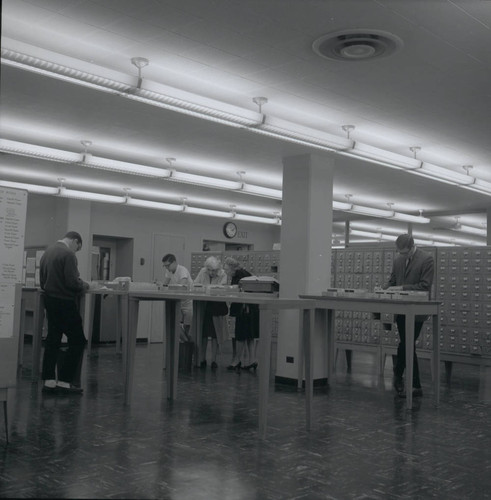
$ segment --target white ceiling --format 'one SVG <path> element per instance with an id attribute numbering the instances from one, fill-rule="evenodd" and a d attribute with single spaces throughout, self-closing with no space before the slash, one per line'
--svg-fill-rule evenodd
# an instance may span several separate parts
<path id="1" fill-rule="evenodd" d="M 491 144 L 489 140 L 491 100 L 491 1 L 472 0 L 2 0 L 2 47 L 44 58 L 104 76 L 117 74 L 129 85 L 135 85 L 137 72 L 130 59 L 138 55 L 151 61 L 142 71 L 143 87 L 161 84 L 253 111 L 257 109 L 251 98 L 265 95 L 269 101 L 262 109 L 266 114 L 345 138 L 342 125 L 355 124 L 352 139 L 410 157 L 409 146 L 421 146 L 418 158 L 456 171 L 471 163 L 474 175 L 491 182 Z M 312 151 L 305 147 L 157 108 L 19 69 L 1 65 L 1 137 L 71 151 L 81 151 L 80 140 L 92 140 L 91 152 L 96 155 L 155 166 L 167 166 L 165 158 L 174 157 L 177 170 L 235 180 L 237 171 L 245 171 L 247 182 L 280 189 L 283 157 Z M 350 158 L 335 156 L 334 197 L 340 202 L 348 192 L 356 203 L 382 208 L 393 201 L 395 210 L 411 213 L 450 213 L 445 217 L 433 217 L 430 225 L 414 227 L 416 231 L 456 234 L 432 229 L 452 224 L 456 214 L 462 223 L 481 227 L 490 198 L 467 190 Z M 103 192 L 114 193 L 125 187 L 150 199 L 174 202 L 184 196 L 197 207 L 237 204 L 237 209 L 251 214 L 279 210 L 281 202 L 242 194 L 131 176 L 2 154 L 0 172 L 5 179 L 55 185 L 59 176 L 80 188 L 96 179 Z M 326 33 L 353 28 L 388 31 L 403 40 L 403 49 L 392 56 L 372 61 L 345 62 L 325 60 L 313 52 L 311 43 Z M 459 234 L 463 238 L 484 243 L 485 239 Z M 344 220 L 345 214 L 336 214 L 336 220 Z M 387 225 L 378 219 L 375 226 Z"/>

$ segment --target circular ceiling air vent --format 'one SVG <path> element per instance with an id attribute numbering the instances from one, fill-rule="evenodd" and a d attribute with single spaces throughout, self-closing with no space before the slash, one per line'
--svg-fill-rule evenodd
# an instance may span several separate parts
<path id="1" fill-rule="evenodd" d="M 403 46 L 402 40 L 398 37 L 390 33 L 378 30 L 356 29 L 339 31 L 322 36 L 313 43 L 313 50 L 319 55 L 325 58 L 333 60 L 351 61 L 370 60 L 389 56 L 393 54 Z"/>

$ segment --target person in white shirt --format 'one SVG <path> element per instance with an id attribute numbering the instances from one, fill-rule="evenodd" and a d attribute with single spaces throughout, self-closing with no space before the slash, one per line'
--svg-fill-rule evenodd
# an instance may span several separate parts
<path id="1" fill-rule="evenodd" d="M 165 255 L 162 259 L 164 270 L 164 277 L 162 283 L 163 285 L 176 284 L 191 285 L 193 281 L 187 268 L 177 263 L 175 255 L 170 253 Z M 180 341 L 192 341 L 190 331 L 192 320 L 192 315 L 193 311 L 192 300 L 181 300 L 181 317 L 182 331 L 180 335 Z"/>

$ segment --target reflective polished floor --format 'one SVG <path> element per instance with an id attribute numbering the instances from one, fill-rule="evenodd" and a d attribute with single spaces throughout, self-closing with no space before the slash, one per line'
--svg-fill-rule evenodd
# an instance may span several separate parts
<path id="1" fill-rule="evenodd" d="M 118 498 L 187 500 L 338 499 L 491 499 L 491 424 L 489 395 L 477 366 L 454 365 L 451 386 L 442 381 L 441 404 L 437 409 L 433 404 L 428 360 L 421 361 L 424 397 L 416 402 L 412 411 L 407 411 L 403 400 L 395 399 L 391 386 L 391 368 L 387 366 L 383 379 L 376 375 L 375 361 L 366 354 L 354 352 L 351 374 L 340 361 L 333 384 L 328 388 L 316 389 L 314 397 L 314 428 L 310 433 L 305 430 L 304 392 L 271 383 L 267 439 L 258 440 L 257 418 L 258 374 L 229 372 L 224 368 L 230 357 L 224 358 L 217 371 L 197 369 L 188 374 L 180 374 L 177 400 L 171 402 L 162 397 L 166 374 L 162 369 L 162 345 L 138 346 L 133 402 L 128 408 L 123 405 L 122 362 L 113 347 L 98 347 L 86 362 L 84 373 L 85 394 L 81 397 L 42 396 L 40 385 L 31 383 L 29 363 L 25 364 L 10 412 L 12 441 L 6 446 L 3 429 L 0 423 L 0 498 Z"/>

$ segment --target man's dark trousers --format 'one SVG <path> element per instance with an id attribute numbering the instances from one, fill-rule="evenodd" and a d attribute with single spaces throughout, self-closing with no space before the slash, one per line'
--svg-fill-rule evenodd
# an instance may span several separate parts
<path id="1" fill-rule="evenodd" d="M 397 351 L 397 359 L 394 371 L 395 376 L 402 378 L 406 365 L 406 348 L 405 325 L 405 315 L 397 315 L 396 322 L 399 332 L 400 342 Z M 413 370 L 413 388 L 421 388 L 418 362 L 416 354 L 416 349 L 414 344 Z M 414 329 L 414 342 L 417 340 L 422 330 L 423 322 L 415 322 Z"/>
<path id="2" fill-rule="evenodd" d="M 61 365 L 58 370 L 58 381 L 73 383 L 76 379 L 80 368 L 86 341 L 83 331 L 82 319 L 79 312 L 76 301 L 57 298 L 45 295 L 45 305 L 48 323 L 48 332 L 46 340 L 42 371 L 43 380 L 56 379 L 56 367 L 62 335 L 65 334 L 68 341 L 68 349 Z"/>

